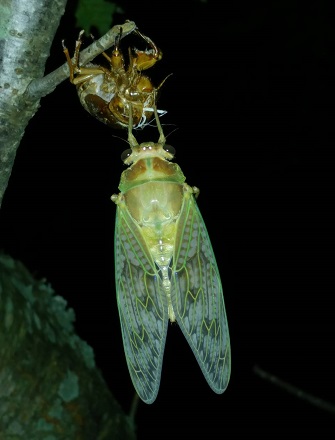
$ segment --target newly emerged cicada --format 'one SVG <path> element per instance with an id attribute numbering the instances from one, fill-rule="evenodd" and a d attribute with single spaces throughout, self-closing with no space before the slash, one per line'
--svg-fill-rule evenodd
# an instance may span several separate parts
<path id="1" fill-rule="evenodd" d="M 70 81 L 77 86 L 78 95 L 81 103 L 86 110 L 100 121 L 114 128 L 127 128 L 129 124 L 129 113 L 131 107 L 134 128 L 144 127 L 153 115 L 153 108 L 156 103 L 157 91 L 160 86 L 155 88 L 148 76 L 144 75 L 142 71 L 149 69 L 162 58 L 162 53 L 150 38 L 144 35 L 136 28 L 134 32 L 151 47 L 143 51 L 133 48 L 129 48 L 128 63 L 127 67 L 122 53 L 119 46 L 122 34 L 122 26 L 119 35 L 116 39 L 114 48 L 110 57 L 104 51 L 102 55 L 109 61 L 109 68 L 103 66 L 90 63 L 84 66 L 80 66 L 79 55 L 84 31 L 80 32 L 76 45 L 73 64 L 67 48 L 63 44 L 63 48 L 70 70 Z"/>
<path id="2" fill-rule="evenodd" d="M 224 392 L 229 382 L 231 359 L 229 333 L 219 272 L 206 227 L 195 200 L 198 190 L 185 183 L 185 177 L 178 164 L 170 162 L 173 158 L 172 147 L 167 147 L 155 105 L 155 117 L 159 132 L 158 143 L 148 142 L 138 144 L 132 132 L 133 125 L 130 111 L 128 138 L 131 148 L 124 153 L 124 163 L 130 166 L 122 174 L 119 187 L 120 193 L 111 197 L 117 205 L 115 236 L 115 271 L 117 300 L 126 360 L 135 389 L 142 400 L 149 404 L 155 400 L 159 389 L 162 365 L 168 322 L 177 322 L 188 342 L 210 387 L 219 394 Z"/>

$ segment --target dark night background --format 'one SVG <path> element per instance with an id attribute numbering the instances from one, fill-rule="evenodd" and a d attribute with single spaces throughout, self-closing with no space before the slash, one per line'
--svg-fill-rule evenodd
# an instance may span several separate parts
<path id="1" fill-rule="evenodd" d="M 198 202 L 210 235 L 221 273 L 232 342 L 232 377 L 227 391 L 219 397 L 210 390 L 178 326 L 169 326 L 159 396 L 152 406 L 140 405 L 137 416 L 138 438 L 158 438 L 161 433 L 176 438 L 228 438 L 243 434 L 272 435 L 277 433 L 316 437 L 335 434 L 334 415 L 323 411 L 258 378 L 252 371 L 255 364 L 306 391 L 335 404 L 334 381 L 334 289 L 332 188 L 335 106 L 335 24 L 330 9 L 331 1 L 306 1 L 284 0 L 261 2 L 185 2 L 119 1 L 125 13 L 115 16 L 114 24 L 121 24 L 128 18 L 135 21 L 141 31 L 152 38 L 163 51 L 165 57 L 149 73 L 157 85 L 169 72 L 174 74 L 164 84 L 158 107 L 169 111 L 162 119 L 168 140 L 176 149 L 176 161 L 185 173 L 188 183 L 202 189 Z M 19 149 L 0 217 L 2 233 L 0 248 L 21 261 L 39 278 L 46 277 L 58 294 L 63 296 L 75 311 L 78 334 L 94 348 L 97 363 L 114 395 L 127 412 L 134 392 L 124 357 L 114 286 L 113 240 L 115 208 L 109 197 L 116 192 L 123 166 L 119 155 L 127 148 L 126 132 L 112 130 L 92 118 L 80 105 L 74 86 L 67 80 L 52 94 L 41 101 L 41 108 L 31 122 Z M 61 41 L 63 37 L 72 52 L 77 34 L 71 3 L 55 38 L 47 68 L 48 73 L 64 62 Z M 157 129 L 149 127 L 135 134 L 140 142 L 158 139 Z"/>

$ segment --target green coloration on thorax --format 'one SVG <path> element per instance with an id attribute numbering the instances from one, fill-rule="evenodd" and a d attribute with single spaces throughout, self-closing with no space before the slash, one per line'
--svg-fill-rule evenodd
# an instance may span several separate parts
<path id="1" fill-rule="evenodd" d="M 170 162 L 164 157 L 164 151 L 161 144 L 147 143 L 141 144 L 136 162 L 122 173 L 119 189 L 121 190 L 122 200 L 119 207 L 127 210 L 141 230 L 141 234 L 147 245 L 150 253 L 159 270 L 163 286 L 167 296 L 169 308 L 169 317 L 171 321 L 175 321 L 175 314 L 170 299 L 171 283 L 169 277 L 169 269 L 175 247 L 177 223 L 184 199 L 184 187 L 185 177 L 178 165 Z"/>
<path id="2" fill-rule="evenodd" d="M 133 187 L 151 182 L 172 182 L 182 184 L 185 182 L 185 177 L 178 164 L 170 162 L 164 158 L 164 152 L 162 145 L 149 142 L 140 144 L 138 149 L 140 150 L 137 154 L 137 160 L 127 169 L 122 173 L 119 188 L 120 192 L 124 194 Z"/>

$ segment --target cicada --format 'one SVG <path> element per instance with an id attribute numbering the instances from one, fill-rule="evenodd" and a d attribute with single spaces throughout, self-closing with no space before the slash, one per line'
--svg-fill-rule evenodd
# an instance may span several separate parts
<path id="1" fill-rule="evenodd" d="M 102 55 L 108 60 L 109 67 L 89 63 L 84 66 L 80 65 L 79 56 L 84 31 L 80 32 L 76 45 L 73 63 L 70 57 L 69 52 L 63 42 L 63 49 L 70 69 L 70 81 L 76 85 L 80 102 L 87 111 L 101 122 L 114 128 L 127 128 L 129 123 L 129 110 L 131 106 L 134 128 L 140 128 L 147 124 L 153 114 L 153 106 L 156 102 L 157 92 L 164 81 L 157 87 L 153 85 L 149 77 L 141 73 L 156 64 L 162 57 L 162 52 L 149 37 L 145 36 L 136 27 L 134 31 L 150 48 L 143 51 L 135 48 L 129 48 L 128 61 L 127 65 L 120 47 L 122 33 L 122 26 L 116 39 L 114 48 L 110 57 L 104 51 Z"/>
<path id="2" fill-rule="evenodd" d="M 224 392 L 229 382 L 231 363 L 229 332 L 219 271 L 205 224 L 195 200 L 199 190 L 186 184 L 183 172 L 177 164 L 172 162 L 174 152 L 167 145 L 155 106 L 154 109 L 159 135 L 158 143 L 148 142 L 138 144 L 132 132 L 132 116 L 129 120 L 128 139 L 131 149 L 123 153 L 124 163 L 130 166 L 122 173 L 119 187 L 120 193 L 111 197 L 117 206 L 115 234 L 115 270 L 117 301 L 126 360 L 133 384 L 140 398 L 149 404 L 155 401 L 159 390 L 163 357 L 169 321 L 177 322 L 194 354 L 207 382 L 214 392 L 219 394 Z"/>

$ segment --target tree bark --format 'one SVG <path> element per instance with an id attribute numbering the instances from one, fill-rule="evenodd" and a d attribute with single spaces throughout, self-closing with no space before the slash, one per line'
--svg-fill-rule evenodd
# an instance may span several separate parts
<path id="1" fill-rule="evenodd" d="M 52 289 L 43 281 L 35 280 L 23 265 L 0 253 L 0 439 L 44 440 L 71 439 L 89 440 L 110 439 L 135 439 L 132 421 L 123 412 L 109 391 L 100 373 L 95 366 L 93 350 L 75 334 L 73 329 L 74 311 L 66 308 L 66 301 L 53 293 Z M 43 77 L 45 65 L 53 39 L 66 5 L 66 0 L 2 0 L 0 6 L 0 206 L 10 177 L 17 149 L 29 121 L 39 108 L 41 97 L 49 93 L 70 74 L 66 63 L 53 73 Z M 120 26 L 116 26 L 103 37 L 81 52 L 81 61 L 83 65 L 114 44 L 115 38 L 119 33 Z M 124 37 L 136 27 L 132 21 L 122 26 Z"/>
<path id="2" fill-rule="evenodd" d="M 66 0 L 3 0 L 0 6 L 0 207 L 11 173 L 17 149 L 22 138 L 27 124 L 39 108 L 40 98 L 53 91 L 57 85 L 69 76 L 68 67 L 66 63 L 54 72 L 43 78 L 45 65 L 55 33 L 59 25 L 60 19 L 64 12 Z M 116 26 L 104 36 L 95 42 L 81 53 L 81 63 L 85 64 L 99 54 L 113 45 L 116 37 L 119 33 L 120 26 Z M 135 26 L 134 22 L 128 22 L 121 26 L 123 30 L 122 38 L 134 30 Z"/>
<path id="3" fill-rule="evenodd" d="M 74 311 L 66 307 L 66 301 L 61 297 L 55 295 L 51 287 L 43 280 L 36 280 L 21 263 L 15 261 L 5 254 L 0 254 L 0 439 L 47 440 L 70 439 L 91 440 L 118 439 L 123 440 L 135 438 L 133 424 L 131 418 L 125 415 L 109 391 L 100 373 L 95 364 L 93 350 L 73 332 Z"/>

